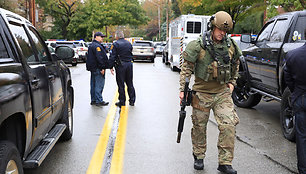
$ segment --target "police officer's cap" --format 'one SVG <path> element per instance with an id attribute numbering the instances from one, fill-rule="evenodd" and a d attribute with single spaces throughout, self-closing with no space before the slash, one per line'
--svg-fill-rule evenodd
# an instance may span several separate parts
<path id="1" fill-rule="evenodd" d="M 107 35 L 105 35 L 101 32 L 97 32 L 94 34 L 94 38 L 96 38 L 98 36 L 105 37 Z"/>

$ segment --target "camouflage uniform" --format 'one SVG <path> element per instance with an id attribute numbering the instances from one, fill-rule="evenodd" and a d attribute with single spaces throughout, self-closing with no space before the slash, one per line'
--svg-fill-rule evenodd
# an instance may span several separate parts
<path id="1" fill-rule="evenodd" d="M 211 110 L 213 110 L 215 118 L 218 124 L 219 134 L 218 142 L 219 160 L 219 165 L 231 165 L 233 159 L 235 135 L 235 126 L 239 123 L 239 119 L 234 108 L 230 90 L 226 84 L 230 83 L 234 84 L 238 76 L 239 58 L 241 55 L 241 51 L 234 41 L 226 36 L 222 43 L 217 44 L 213 42 L 213 47 L 215 48 L 216 56 L 219 62 L 217 63 L 210 53 L 210 47 L 205 45 L 206 40 L 201 37 L 189 43 L 186 48 L 183 54 L 184 62 L 181 69 L 180 80 L 180 91 L 183 91 L 186 77 L 190 78 L 193 71 L 195 72 L 195 82 L 193 86 L 194 96 L 193 94 L 192 107 L 193 107 L 192 116 L 193 127 L 191 131 L 193 150 L 194 155 L 199 159 L 204 159 L 206 150 L 206 134 L 207 124 Z M 230 60 L 228 64 L 224 62 L 222 57 L 229 55 Z M 221 67 L 228 67 L 223 71 Z"/>

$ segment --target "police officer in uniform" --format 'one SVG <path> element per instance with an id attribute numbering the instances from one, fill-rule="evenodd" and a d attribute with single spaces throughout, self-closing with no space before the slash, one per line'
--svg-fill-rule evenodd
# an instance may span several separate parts
<path id="1" fill-rule="evenodd" d="M 128 91 L 129 99 L 129 105 L 134 106 L 135 100 L 136 99 L 134 86 L 133 85 L 133 63 L 132 46 L 130 42 L 124 39 L 124 35 L 122 31 L 117 31 L 116 33 L 116 37 L 117 41 L 113 44 L 111 48 L 111 52 L 109 62 L 111 69 L 114 65 L 115 66 L 116 74 L 116 80 L 118 87 L 119 97 L 119 101 L 115 104 L 118 106 L 125 106 L 126 97 L 125 94 L 125 88 L 124 83 L 126 83 Z"/>
<path id="2" fill-rule="evenodd" d="M 184 95 L 183 91 L 185 83 L 185 78 L 189 78 L 194 70 L 195 80 L 193 87 L 192 109 L 192 120 L 193 126 L 191 132 L 193 149 L 194 163 L 195 170 L 203 170 L 204 166 L 203 160 L 205 156 L 206 148 L 206 133 L 207 123 L 209 119 L 210 110 L 213 110 L 215 118 L 217 122 L 219 131 L 218 143 L 217 145 L 219 154 L 218 157 L 219 165 L 217 169 L 223 173 L 230 174 L 235 174 L 238 172 L 232 168 L 232 162 L 234 155 L 235 130 L 235 126 L 239 123 L 239 119 L 234 108 L 231 96 L 237 77 L 239 65 L 239 58 L 242 54 L 236 43 L 225 34 L 233 27 L 233 22 L 231 17 L 227 12 L 219 11 L 210 18 L 209 31 L 205 33 L 196 40 L 190 42 L 183 53 L 184 62 L 181 69 L 180 78 L 180 100 Z"/>
<path id="3" fill-rule="evenodd" d="M 299 174 L 306 174 L 306 80 L 304 70 L 306 67 L 306 42 L 303 46 L 288 52 L 286 56 L 287 58 L 286 65 L 284 71 L 285 82 L 292 93 L 291 96 L 291 102 L 293 107 L 294 115 L 295 113 L 296 139 L 297 157 L 298 165 L 297 163 Z M 306 35 L 306 29 L 305 31 L 305 37 Z"/>
<path id="4" fill-rule="evenodd" d="M 101 44 L 103 41 L 104 34 L 100 32 L 96 32 L 94 35 L 94 40 L 93 40 L 91 45 L 88 49 L 88 53 L 86 63 L 86 69 L 91 72 L 90 87 L 91 101 L 90 105 L 103 106 L 107 105 L 110 103 L 104 101 L 102 95 L 103 90 L 105 82 L 105 71 L 108 67 L 108 59 L 104 46 Z"/>

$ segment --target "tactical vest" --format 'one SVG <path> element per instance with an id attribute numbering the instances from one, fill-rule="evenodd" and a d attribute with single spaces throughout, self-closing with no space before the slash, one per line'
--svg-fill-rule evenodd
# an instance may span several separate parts
<path id="1" fill-rule="evenodd" d="M 221 84 L 228 83 L 232 77 L 234 77 L 235 73 L 236 61 L 237 59 L 234 57 L 236 45 L 232 41 L 230 38 L 226 37 L 222 44 L 217 44 L 211 45 L 213 44 L 210 40 L 210 35 L 205 32 L 202 38 L 202 42 L 200 51 L 195 68 L 195 75 L 205 81 L 217 81 Z"/>

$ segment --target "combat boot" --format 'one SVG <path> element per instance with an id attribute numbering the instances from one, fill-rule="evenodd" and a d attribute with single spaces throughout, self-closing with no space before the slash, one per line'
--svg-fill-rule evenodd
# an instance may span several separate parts
<path id="1" fill-rule="evenodd" d="M 233 169 L 231 165 L 219 165 L 218 168 L 219 171 L 226 174 L 237 174 L 237 171 Z"/>
<path id="2" fill-rule="evenodd" d="M 194 169 L 199 170 L 203 170 L 204 168 L 204 166 L 203 159 L 198 159 L 193 153 L 194 159 Z"/>

